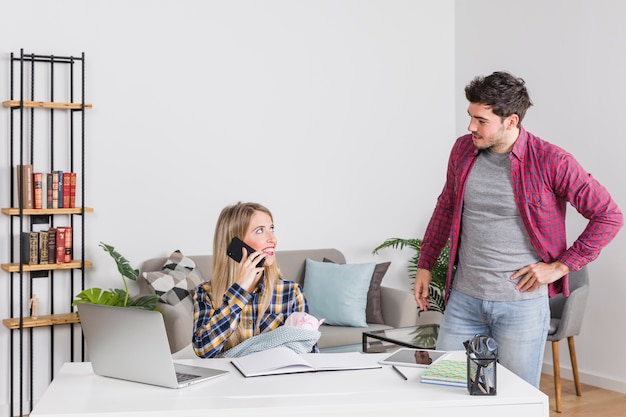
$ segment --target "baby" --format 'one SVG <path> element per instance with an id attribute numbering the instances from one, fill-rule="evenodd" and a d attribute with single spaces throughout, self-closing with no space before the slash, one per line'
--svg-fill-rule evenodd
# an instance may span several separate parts
<path id="1" fill-rule="evenodd" d="M 312 330 L 318 330 L 319 326 L 326 320 L 324 319 L 318 320 L 317 318 L 307 313 L 303 312 L 294 312 L 290 314 L 284 325 L 298 328 Z"/>

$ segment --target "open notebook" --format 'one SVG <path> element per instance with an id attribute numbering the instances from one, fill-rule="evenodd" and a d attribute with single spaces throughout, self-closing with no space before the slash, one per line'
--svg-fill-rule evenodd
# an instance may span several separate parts
<path id="1" fill-rule="evenodd" d="M 156 311 L 81 303 L 77 306 L 89 356 L 94 372 L 98 375 L 171 388 L 179 388 L 227 374 L 227 371 L 196 366 L 190 366 L 174 363 L 170 351 L 163 318 L 160 312 Z"/>
<path id="2" fill-rule="evenodd" d="M 281 346 L 257 352 L 244 356 L 231 359 L 232 364 L 246 377 L 307 372 L 350 370 L 382 368 L 370 355 L 355 352 L 335 353 L 317 353 L 299 354 L 287 347 Z"/>

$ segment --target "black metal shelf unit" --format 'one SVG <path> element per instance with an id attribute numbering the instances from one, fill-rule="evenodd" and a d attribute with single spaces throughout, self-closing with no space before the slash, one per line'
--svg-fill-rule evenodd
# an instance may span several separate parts
<path id="1" fill-rule="evenodd" d="M 10 207 L 2 210 L 2 214 L 9 216 L 9 263 L 3 264 L 1 269 L 9 273 L 9 305 L 10 317 L 3 320 L 3 324 L 10 330 L 9 416 L 24 415 L 25 400 L 31 412 L 33 407 L 33 394 L 35 378 L 41 378 L 49 383 L 55 375 L 55 362 L 84 360 L 84 345 L 78 319 L 72 311 L 71 303 L 75 294 L 84 288 L 86 267 L 92 266 L 85 259 L 85 214 L 94 210 L 85 207 L 85 110 L 92 106 L 85 103 L 85 53 L 78 56 L 63 56 L 27 54 L 22 49 L 18 56 L 10 54 L 10 99 L 1 104 L 10 111 L 9 151 L 10 183 L 6 188 L 10 193 Z M 23 181 L 23 174 L 15 168 L 19 166 L 30 165 L 43 172 L 62 171 L 77 173 L 76 200 L 75 209 L 62 209 L 52 208 L 39 211 L 24 207 L 25 187 L 17 187 L 18 181 Z M 65 264 L 30 265 L 25 260 L 25 233 L 40 228 L 54 228 L 58 218 L 72 227 L 72 262 Z M 47 354 L 36 341 L 49 339 L 48 374 L 35 363 L 35 349 L 38 358 Z M 33 314 L 34 288 L 43 289 L 41 314 Z M 64 324 L 64 329 L 57 332 L 59 339 L 55 341 L 55 328 Z M 59 340 L 66 340 L 57 352 Z"/>

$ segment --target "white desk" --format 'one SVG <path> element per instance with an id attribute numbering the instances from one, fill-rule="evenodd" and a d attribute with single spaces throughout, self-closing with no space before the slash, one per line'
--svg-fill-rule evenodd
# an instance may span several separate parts
<path id="1" fill-rule="evenodd" d="M 408 377 L 407 382 L 389 367 L 385 366 L 381 369 L 296 374 L 245 378 L 225 359 L 195 359 L 178 361 L 229 370 L 230 374 L 219 378 L 176 390 L 112 379 L 95 375 L 92 371 L 90 363 L 65 363 L 34 409 L 30 417 L 93 416 L 101 417 L 116 416 L 205 416 L 209 415 L 230 416 L 309 416 L 390 415 L 397 413 L 436 415 L 457 415 L 465 417 L 480 417 L 549 416 L 548 397 L 501 366 L 497 367 L 497 396 L 470 396 L 465 388 L 423 384 L 419 382 L 420 368 L 400 368 Z M 387 354 L 368 354 L 374 363 Z"/>

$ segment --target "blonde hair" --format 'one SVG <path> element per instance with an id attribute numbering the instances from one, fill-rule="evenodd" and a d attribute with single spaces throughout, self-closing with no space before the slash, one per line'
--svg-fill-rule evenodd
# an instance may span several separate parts
<path id="1" fill-rule="evenodd" d="M 243 240 L 254 212 L 259 211 L 267 214 L 273 220 L 271 212 L 261 204 L 249 202 L 239 202 L 236 204 L 225 207 L 219 215 L 215 230 L 213 246 L 213 266 L 211 282 L 211 295 L 214 304 L 219 305 L 222 301 L 227 289 L 235 282 L 236 262 L 227 256 L 227 246 L 233 238 L 237 237 Z M 258 307 L 257 321 L 255 325 L 255 334 L 260 333 L 260 324 L 263 314 L 270 305 L 273 292 L 281 274 L 278 265 L 275 261 L 271 266 L 265 266 L 262 279 L 265 285 Z M 233 348 L 244 340 L 243 332 L 244 323 L 240 322 L 238 327 L 225 344 L 225 349 Z"/>

